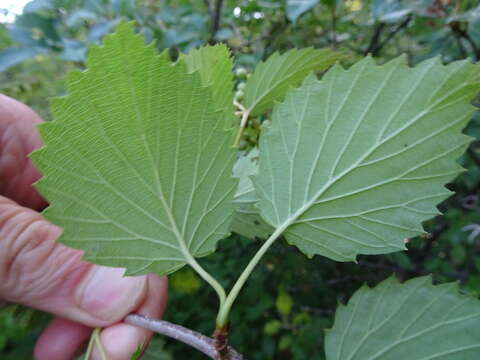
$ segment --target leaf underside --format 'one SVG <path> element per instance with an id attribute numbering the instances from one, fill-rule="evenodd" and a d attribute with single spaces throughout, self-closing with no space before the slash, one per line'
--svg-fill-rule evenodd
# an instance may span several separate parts
<path id="1" fill-rule="evenodd" d="M 134 35 L 131 22 L 118 25 L 116 34 L 106 37 L 104 46 L 91 48 L 86 72 L 71 74 L 68 83 L 68 96 L 54 100 L 51 106 L 56 120 L 41 125 L 40 130 L 45 146 L 31 156 L 44 176 L 36 185 L 50 203 L 44 214 L 50 220 L 64 229 L 60 242 L 85 251 L 84 259 L 103 265 L 127 267 L 127 274 L 141 274 L 152 272 L 167 274 L 185 265 L 192 256 L 202 256 L 214 251 L 217 242 L 228 235 L 233 211 L 232 199 L 238 182 L 231 175 L 236 152 L 230 146 L 231 135 L 225 130 L 223 105 L 216 102 L 211 87 L 204 87 L 199 72 L 189 73 L 184 58 L 172 65 L 165 55 L 157 56 L 154 47 L 144 45 L 141 35 Z"/>
<path id="2" fill-rule="evenodd" d="M 346 58 L 344 54 L 327 49 L 320 49 L 307 48 L 303 49 L 292 49 L 282 54 L 276 53 L 272 55 L 264 62 L 259 63 L 251 77 L 247 80 L 244 92 L 244 106 L 249 109 L 252 115 L 258 115 L 273 107 L 275 102 L 283 100 L 287 92 L 291 87 L 298 86 L 307 75 L 313 71 L 323 71 L 327 69 L 337 61 Z"/>
<path id="3" fill-rule="evenodd" d="M 254 181 L 259 199 L 258 206 L 262 216 L 271 226 L 286 228 L 284 234 L 288 242 L 297 246 L 308 256 L 320 254 L 339 261 L 355 260 L 357 254 L 382 254 L 404 249 L 404 239 L 423 233 L 421 223 L 439 213 L 435 206 L 451 194 L 444 186 L 463 170 L 455 161 L 463 152 L 471 139 L 461 133 L 474 109 L 470 101 L 478 91 L 480 73 L 475 65 L 462 61 L 443 66 L 438 59 L 429 60 L 413 68 L 408 67 L 402 57 L 381 66 L 376 65 L 371 58 L 366 58 L 347 70 L 335 65 L 319 82 L 311 75 L 299 89 L 292 89 L 287 95 L 285 101 L 274 108 L 271 126 L 264 130 L 260 143 L 259 172 Z"/>
<path id="4" fill-rule="evenodd" d="M 275 230 L 265 222 L 259 214 L 255 206 L 258 199 L 256 195 L 254 187 L 250 177 L 256 175 L 258 170 L 258 161 L 259 153 L 258 148 L 253 148 L 248 154 L 240 156 L 236 162 L 233 169 L 233 175 L 239 179 L 238 187 L 234 197 L 234 202 L 235 214 L 231 224 L 232 231 L 248 238 L 258 238 L 265 239 Z"/>
<path id="5" fill-rule="evenodd" d="M 433 286 L 429 276 L 416 278 L 401 284 L 392 276 L 372 289 L 364 286 L 354 294 L 346 306 L 340 305 L 336 312 L 334 327 L 327 332 L 325 341 L 327 360 L 402 360 L 408 358 L 419 360 L 476 360 L 480 351 L 480 300 L 459 293 L 456 283 L 451 283 Z"/>

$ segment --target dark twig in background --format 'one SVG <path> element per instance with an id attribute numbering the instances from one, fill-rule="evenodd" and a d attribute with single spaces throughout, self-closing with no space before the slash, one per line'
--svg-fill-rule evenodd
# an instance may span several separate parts
<path id="1" fill-rule="evenodd" d="M 331 40 L 330 38 L 332 48 L 335 49 L 337 46 L 337 40 L 336 21 L 337 20 L 336 13 L 336 5 L 332 5 L 334 6 L 331 6 Z"/>
<path id="2" fill-rule="evenodd" d="M 272 50 L 271 50 L 273 46 L 276 39 L 287 29 L 290 24 L 290 22 L 286 16 L 283 16 L 280 21 L 273 22 L 270 28 L 262 34 L 261 39 L 265 43 L 264 47 L 263 58 L 264 60 L 271 54 Z"/>
<path id="3" fill-rule="evenodd" d="M 380 22 L 375 25 L 371 39 L 367 48 L 364 52 L 364 56 L 370 54 L 375 55 L 378 51 L 378 46 L 380 39 L 381 34 L 385 28 L 386 24 L 382 22 Z"/>
<path id="4" fill-rule="evenodd" d="M 212 5 L 210 0 L 205 0 L 203 1 L 205 5 L 207 8 L 208 13 L 211 18 L 213 18 L 213 10 Z"/>
<path id="5" fill-rule="evenodd" d="M 474 55 L 474 59 L 479 62 L 480 58 L 480 48 L 475 42 L 467 31 L 460 26 L 462 25 L 458 22 L 451 22 L 449 25 L 450 29 L 457 40 L 457 43 L 460 43 L 459 47 L 461 52 L 462 53 L 462 50 L 460 47 L 460 44 L 463 48 L 463 45 L 461 45 L 461 40 L 463 39 L 469 44 Z M 465 51 L 464 47 L 463 51 Z M 464 56 L 463 53 L 462 57 Z"/>
<path id="6" fill-rule="evenodd" d="M 206 0 L 206 3 L 208 7 L 208 11 L 211 18 L 210 37 L 208 41 L 209 44 L 213 44 L 216 43 L 215 37 L 217 32 L 218 32 L 220 24 L 220 17 L 223 5 L 223 0 L 217 0 L 215 1 L 215 5 L 213 7 L 210 1 Z"/>
<path id="7" fill-rule="evenodd" d="M 390 32 L 388 34 L 383 41 L 380 41 L 382 33 L 386 29 L 386 24 L 381 22 L 376 25 L 371 39 L 369 44 L 367 48 L 364 53 L 364 55 L 370 54 L 373 56 L 378 56 L 378 55 L 385 45 L 389 43 L 400 31 L 407 27 L 411 20 L 413 16 L 409 15 Z"/>

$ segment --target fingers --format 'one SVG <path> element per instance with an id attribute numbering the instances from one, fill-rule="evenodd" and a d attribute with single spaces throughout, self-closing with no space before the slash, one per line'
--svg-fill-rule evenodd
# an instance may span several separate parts
<path id="1" fill-rule="evenodd" d="M 33 307 L 94 327 L 103 327 L 117 322 L 145 302 L 147 291 L 147 277 L 123 277 L 124 270 L 91 265 L 80 260 L 82 251 L 68 248 L 56 242 L 60 229 L 44 220 L 40 215 L 32 210 L 20 206 L 8 199 L 0 196 L 0 298 Z"/>
<path id="2" fill-rule="evenodd" d="M 152 335 L 150 331 L 124 323 L 120 323 L 103 329 L 101 333 L 101 341 L 109 360 L 128 360 L 138 347 L 145 347 Z M 145 302 L 135 312 L 139 314 L 145 315 L 156 318 L 161 318 L 165 309 L 167 297 L 167 281 L 165 277 L 161 278 L 151 273 L 148 277 L 148 290 Z M 95 348 L 93 356 L 93 360 L 99 360 L 101 359 Z"/>
<path id="3" fill-rule="evenodd" d="M 43 208 L 46 204 L 37 191 L 31 186 L 33 182 L 39 179 L 40 175 L 31 162 L 27 155 L 34 150 L 41 146 L 41 143 L 36 126 L 42 121 L 40 117 L 28 107 L 6 96 L 0 94 L 0 194 L 10 198 L 24 206 L 39 209 Z"/>
<path id="4" fill-rule="evenodd" d="M 70 360 L 88 339 L 91 333 L 91 328 L 61 318 L 57 318 L 52 322 L 42 334 L 38 340 L 35 349 L 35 360 Z M 122 323 L 118 323 L 105 328 L 101 333 L 101 341 L 109 360 L 128 360 L 139 346 L 145 347 L 152 335 L 150 331 L 127 324 Z M 161 278 L 155 275 L 149 274 L 147 282 L 147 293 L 145 300 L 135 312 L 144 315 L 157 318 L 162 317 L 166 304 L 167 282 L 166 278 Z M 96 348 L 92 357 L 94 360 L 101 359 L 101 358 Z"/>
<path id="5" fill-rule="evenodd" d="M 55 318 L 43 332 L 37 341 L 34 352 L 34 358 L 37 360 L 68 360 L 73 359 L 77 352 L 89 338 L 92 331 L 90 327 L 61 318 Z"/>

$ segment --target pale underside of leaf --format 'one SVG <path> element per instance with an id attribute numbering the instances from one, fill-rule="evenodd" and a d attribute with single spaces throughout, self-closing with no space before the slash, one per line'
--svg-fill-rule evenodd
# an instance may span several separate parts
<path id="1" fill-rule="evenodd" d="M 230 137 L 224 129 L 224 117 L 212 99 L 210 89 L 203 86 L 199 73 L 189 73 L 183 61 L 171 64 L 165 56 L 156 56 L 153 45 L 145 47 L 141 36 L 134 36 L 132 24 L 120 24 L 115 34 L 106 38 L 104 46 L 91 49 L 86 72 L 72 74 L 68 84 L 68 96 L 54 100 L 52 107 L 55 120 L 40 127 L 45 146 L 31 156 L 44 175 L 37 186 L 51 204 L 44 216 L 64 229 L 60 242 L 85 251 L 84 259 L 103 265 L 125 267 L 130 275 L 154 272 L 165 275 L 188 263 L 191 257 L 206 255 L 214 250 L 217 242 L 228 235 L 229 224 L 233 215 L 232 199 L 237 182 L 231 175 L 236 152 L 230 147 Z"/>
<path id="2" fill-rule="evenodd" d="M 430 277 L 419 277 L 401 284 L 392 276 L 372 289 L 364 286 L 354 294 L 346 306 L 340 305 L 336 312 L 334 326 L 327 333 L 325 341 L 327 360 L 402 360 L 408 358 L 419 360 L 476 360 L 480 351 L 480 303 L 478 299 L 460 294 L 455 283 L 432 286 Z"/>
<path id="3" fill-rule="evenodd" d="M 235 214 L 231 226 L 232 231 L 249 238 L 266 238 L 275 230 L 265 222 L 259 214 L 255 205 L 258 199 L 252 182 L 250 177 L 256 175 L 258 171 L 258 159 L 259 153 L 258 148 L 254 148 L 246 154 L 241 154 L 235 164 L 233 171 L 233 175 L 239 179 L 238 187 L 234 197 L 234 202 Z"/>
<path id="4" fill-rule="evenodd" d="M 319 254 L 341 261 L 354 260 L 357 254 L 382 254 L 404 249 L 404 239 L 423 233 L 421 223 L 439 213 L 435 206 L 451 194 L 443 187 L 463 169 L 454 161 L 462 154 L 471 139 L 461 133 L 474 109 L 469 103 L 479 89 L 479 72 L 475 65 L 463 61 L 444 66 L 435 58 L 412 68 L 406 66 L 402 57 L 378 67 L 369 57 L 347 70 L 335 65 L 320 81 L 307 80 L 301 88 L 291 90 L 283 103 L 275 107 L 271 126 L 265 130 L 260 143 L 259 175 L 255 179 L 261 215 L 272 226 L 284 228 L 287 241 L 298 246 L 308 256 Z"/>
<path id="5" fill-rule="evenodd" d="M 272 107 L 276 101 L 282 101 L 290 88 L 296 86 L 301 83 L 306 76 L 313 71 L 323 71 L 346 56 L 338 52 L 335 52 L 329 49 L 320 49 L 306 48 L 301 50 L 293 49 L 283 54 L 275 53 L 264 62 L 258 64 L 253 74 L 248 80 L 244 91 L 245 95 L 244 105 L 254 116 L 262 113 Z"/>

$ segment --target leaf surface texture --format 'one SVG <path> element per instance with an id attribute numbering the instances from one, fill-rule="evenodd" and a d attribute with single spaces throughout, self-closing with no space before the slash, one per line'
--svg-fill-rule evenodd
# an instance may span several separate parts
<path id="1" fill-rule="evenodd" d="M 343 54 L 327 49 L 320 49 L 306 48 L 304 49 L 293 49 L 288 51 L 283 54 L 275 53 L 264 62 L 258 64 L 253 74 L 246 82 L 244 104 L 254 116 L 262 113 L 272 107 L 276 101 L 282 101 L 290 88 L 299 85 L 308 74 L 313 71 L 323 71 L 339 60 L 345 57 Z"/>
<path id="2" fill-rule="evenodd" d="M 232 231 L 248 238 L 260 238 L 265 239 L 275 230 L 265 222 L 259 214 L 258 209 L 254 206 L 258 200 L 253 184 L 250 177 L 256 175 L 258 171 L 258 161 L 259 153 L 258 148 L 254 148 L 246 154 L 240 155 L 234 166 L 233 173 L 239 180 L 238 187 L 234 197 L 234 203 L 235 213 L 231 227 Z"/>
<path id="3" fill-rule="evenodd" d="M 408 358 L 419 360 L 473 360 L 478 359 L 480 348 L 480 303 L 478 299 L 460 294 L 455 283 L 432 285 L 430 277 L 419 277 L 401 284 L 393 276 L 371 289 L 365 285 L 353 295 L 346 306 L 342 305 L 337 309 L 334 326 L 327 333 L 325 341 L 327 360 L 401 360 Z"/>
<path id="4" fill-rule="evenodd" d="M 106 37 L 103 47 L 92 47 L 85 72 L 71 74 L 68 83 L 68 96 L 54 100 L 52 105 L 55 121 L 41 125 L 40 130 L 45 146 L 32 156 L 44 176 L 37 185 L 50 204 L 44 214 L 47 218 L 64 229 L 60 241 L 70 246 L 85 250 L 85 260 L 109 266 L 127 267 L 128 274 L 141 274 L 151 272 L 162 274 L 170 273 L 184 265 L 194 256 L 202 256 L 214 251 L 217 242 L 228 235 L 229 224 L 233 215 L 232 201 L 237 182 L 231 175 L 236 152 L 230 146 L 231 137 L 224 129 L 225 119 L 221 107 L 212 97 L 213 91 L 203 83 L 200 72 L 190 72 L 183 59 L 172 65 L 165 55 L 157 56 L 153 46 L 144 46 L 141 35 L 134 35 L 132 23 L 123 23 L 117 29 L 116 34 Z"/>
<path id="5" fill-rule="evenodd" d="M 233 115 L 233 72 L 232 74 L 233 63 L 228 49 L 224 44 L 212 46 L 206 46 L 199 48 L 192 49 L 184 58 L 187 67 L 190 72 L 199 71 L 203 86 L 210 86 L 212 90 L 212 95 L 218 109 L 227 109 Z"/>
<path id="6" fill-rule="evenodd" d="M 437 58 L 424 62 L 414 68 L 407 67 L 403 58 L 398 58 L 380 67 L 368 57 L 347 70 L 335 65 L 319 82 L 312 77 L 307 78 L 301 88 L 291 90 L 283 103 L 274 108 L 271 126 L 265 130 L 260 141 L 259 172 L 255 179 L 261 215 L 272 226 L 285 229 L 284 234 L 288 242 L 297 246 L 308 256 L 320 254 L 339 261 L 355 260 L 357 254 L 382 254 L 404 249 L 404 239 L 423 233 L 421 223 L 439 213 L 435 206 L 451 194 L 443 186 L 463 170 L 455 161 L 464 151 L 471 139 L 461 133 L 475 108 L 469 103 L 478 91 L 480 73 L 475 65 L 462 61 L 443 66 Z"/>

